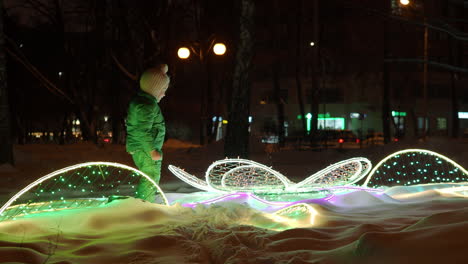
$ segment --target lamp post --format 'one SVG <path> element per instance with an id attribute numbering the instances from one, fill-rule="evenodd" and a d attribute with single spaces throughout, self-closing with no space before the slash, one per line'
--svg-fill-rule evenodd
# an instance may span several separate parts
<path id="1" fill-rule="evenodd" d="M 200 107 L 200 140 L 200 145 L 205 145 L 207 142 L 208 120 L 208 104 L 212 103 L 207 100 L 211 85 L 211 79 L 209 75 L 208 64 L 207 56 L 208 56 L 212 53 L 218 56 L 224 55 L 226 51 L 226 47 L 224 43 L 217 42 L 213 34 L 205 43 L 195 42 L 190 45 L 180 47 L 177 52 L 178 57 L 182 60 L 188 59 L 191 56 L 192 52 L 200 64 L 200 69 L 202 72 L 202 81 L 200 81 L 201 90 L 200 93 L 201 98 Z"/>
<path id="2" fill-rule="evenodd" d="M 424 22 L 423 50 L 423 57 L 424 61 L 423 66 L 423 77 L 422 75 L 423 81 L 423 105 L 422 109 L 423 113 L 422 128 L 422 139 L 426 141 L 428 129 L 428 86 L 428 31 L 427 18 L 425 12 L 425 6 L 423 6 L 422 11 Z M 408 6 L 411 4 L 410 0 L 399 0 L 399 3 L 403 6 Z"/>

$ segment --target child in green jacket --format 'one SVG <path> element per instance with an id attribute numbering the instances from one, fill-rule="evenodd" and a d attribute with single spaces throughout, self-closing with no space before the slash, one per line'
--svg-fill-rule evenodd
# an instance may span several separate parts
<path id="1" fill-rule="evenodd" d="M 138 169 L 146 174 L 150 177 L 157 183 L 159 183 L 161 170 L 162 156 L 162 147 L 164 142 L 165 132 L 165 121 L 158 104 L 164 96 L 171 80 L 167 74 L 168 66 L 164 64 L 157 67 L 146 70 L 140 77 L 140 91 L 131 101 L 128 108 L 126 149 L 132 156 L 134 162 Z M 147 201 L 154 202 L 156 190 L 150 182 L 142 178 L 137 189 L 136 197 Z"/>

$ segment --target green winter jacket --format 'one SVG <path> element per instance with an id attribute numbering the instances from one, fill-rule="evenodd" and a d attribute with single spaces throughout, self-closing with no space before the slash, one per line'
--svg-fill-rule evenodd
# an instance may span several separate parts
<path id="1" fill-rule="evenodd" d="M 147 153 L 153 150 L 156 150 L 162 153 L 161 149 L 163 145 L 165 134 L 165 122 L 156 98 L 153 96 L 142 91 L 140 91 L 131 101 L 129 105 L 126 125 L 127 127 L 127 131 L 126 148 L 127 152 L 132 153 L 139 150 L 143 150 Z"/>

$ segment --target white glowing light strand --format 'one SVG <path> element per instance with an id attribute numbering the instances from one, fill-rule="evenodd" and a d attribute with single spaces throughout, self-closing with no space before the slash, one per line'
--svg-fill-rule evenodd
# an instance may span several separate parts
<path id="1" fill-rule="evenodd" d="M 371 164 L 370 160 L 366 159 L 361 161 L 363 169 L 359 178 L 359 180 L 356 180 L 349 184 L 350 185 L 355 183 L 360 180 L 367 175 L 372 168 L 372 164 Z"/>
<path id="2" fill-rule="evenodd" d="M 335 170 L 340 169 L 345 166 L 353 163 L 357 164 L 357 168 L 352 177 L 361 175 L 362 167 L 362 163 L 359 161 L 351 160 L 345 160 L 340 162 L 330 165 L 324 169 L 321 170 L 317 172 L 311 176 L 291 187 L 293 189 L 298 189 L 303 188 L 308 185 L 311 184 L 311 185 L 307 187 L 314 187 L 314 188 L 323 186 L 325 184 L 321 184 L 313 183 L 313 182 L 317 180 L 322 179 L 328 174 L 333 172 Z M 332 182 L 331 186 L 332 184 L 333 186 L 333 180 Z"/>
<path id="3" fill-rule="evenodd" d="M 346 177 L 349 179 L 338 181 L 341 182 L 346 181 L 343 186 L 348 186 L 353 184 L 365 177 L 372 167 L 371 163 L 368 159 L 361 157 L 357 157 L 338 162 L 327 167 L 316 173 L 304 180 L 296 184 L 280 173 L 266 166 L 253 161 L 242 159 L 227 159 L 214 162 L 207 170 L 205 174 L 208 183 L 204 182 L 200 179 L 173 165 L 169 165 L 170 171 L 176 176 L 185 182 L 196 188 L 207 191 L 223 192 L 242 191 L 246 190 L 245 186 L 227 186 L 226 179 L 237 171 L 245 169 L 256 168 L 265 171 L 279 180 L 284 184 L 284 188 L 271 188 L 271 186 L 265 190 L 252 188 L 252 191 L 279 192 L 307 192 L 319 190 L 324 188 L 323 184 L 315 184 L 307 186 L 309 184 L 335 170 L 350 164 L 355 163 L 357 168 L 351 177 Z M 216 177 L 217 179 L 221 178 L 221 188 L 211 182 L 212 172 L 216 166 L 220 166 L 224 164 L 234 164 L 235 166 L 227 171 Z M 331 181 L 331 185 L 338 183 Z"/>
<path id="4" fill-rule="evenodd" d="M 345 160 L 332 164 L 325 168 L 315 173 L 309 177 L 302 181 L 296 184 L 289 187 L 288 190 L 295 190 L 307 188 L 307 187 L 312 188 L 319 188 L 322 186 L 319 184 L 313 184 L 314 181 L 323 177 L 329 173 L 344 166 L 348 164 L 354 163 L 358 164 L 357 168 L 353 175 L 348 179 L 344 185 L 351 185 L 364 178 L 372 166 L 370 161 L 368 159 L 361 157 L 358 157 Z M 362 170 L 363 164 L 367 164 L 369 166 Z"/>
<path id="5" fill-rule="evenodd" d="M 156 183 L 149 176 L 142 172 L 138 170 L 128 166 L 119 163 L 107 162 L 86 162 L 88 163 L 83 163 L 67 167 L 51 173 L 44 176 L 31 183 L 24 188 L 7 201 L 0 209 L 0 215 L 2 215 L 5 210 L 15 201 L 21 196 L 29 190 L 43 182 L 55 176 L 68 171 L 71 170 L 82 167 L 96 165 L 103 165 L 112 166 L 125 169 L 130 170 L 145 177 L 149 181 L 153 184 L 160 193 L 163 198 L 165 205 L 169 204 L 167 199 L 162 191 Z"/>
<path id="6" fill-rule="evenodd" d="M 229 177 L 244 177 L 245 175 L 242 171 L 248 169 L 246 170 L 252 171 L 255 169 L 265 170 L 262 168 L 256 165 L 243 165 L 231 169 L 225 173 L 222 177 L 221 182 L 221 186 L 224 188 L 232 188 L 233 186 L 226 186 L 226 182 Z M 275 188 L 284 189 L 285 185 L 282 181 L 282 186 L 277 184 L 273 184 L 266 182 L 268 183 L 261 184 L 261 186 L 257 186 L 252 184 L 251 186 L 247 185 L 241 186 L 235 186 L 233 187 L 241 187 L 243 191 L 244 190 L 255 190 L 254 188 L 264 189 L 265 188 Z M 279 180 L 278 176 L 268 171 L 265 172 L 269 173 L 274 176 Z M 270 171 L 277 172 L 273 170 L 272 170 Z M 266 177 L 268 176 L 263 176 Z"/>
<path id="7" fill-rule="evenodd" d="M 367 185 L 372 177 L 376 171 L 383 163 L 397 155 L 403 154 L 411 152 L 421 152 L 436 156 L 437 157 L 442 159 L 448 162 L 457 168 L 458 168 L 464 173 L 468 175 L 468 171 L 460 165 L 454 161 L 447 157 L 438 153 L 429 150 L 421 149 L 408 149 L 404 150 L 398 151 L 389 155 L 380 161 L 372 170 L 368 175 L 366 180 L 362 186 L 367 187 Z"/>
<path id="8" fill-rule="evenodd" d="M 289 222 L 290 217 L 287 217 L 287 214 L 293 213 L 297 211 L 301 211 L 304 212 L 309 215 L 309 224 L 313 225 L 315 222 L 315 218 L 318 214 L 318 212 L 311 206 L 305 203 L 299 203 L 279 210 L 272 214 L 273 215 L 279 217 L 280 222 Z"/>
<path id="9" fill-rule="evenodd" d="M 168 168 L 174 175 L 183 181 L 192 186 L 201 190 L 208 191 L 214 191 L 214 189 L 209 186 L 206 182 L 193 175 L 178 167 L 169 164 Z"/>
<path id="10" fill-rule="evenodd" d="M 206 181 L 208 185 L 214 189 L 221 191 L 227 191 L 225 190 L 221 190 L 216 186 L 212 184 L 212 181 L 210 175 L 211 172 L 214 168 L 215 167 L 219 165 L 231 163 L 242 163 L 248 165 L 256 166 L 260 168 L 265 170 L 270 173 L 278 179 L 284 184 L 286 188 L 292 183 L 289 179 L 280 173 L 264 165 L 250 160 L 240 159 L 223 159 L 225 160 L 220 160 L 213 163 L 209 166 L 205 174 Z M 232 192 L 234 189 L 230 188 Z M 222 178 L 224 175 L 220 177 Z"/>

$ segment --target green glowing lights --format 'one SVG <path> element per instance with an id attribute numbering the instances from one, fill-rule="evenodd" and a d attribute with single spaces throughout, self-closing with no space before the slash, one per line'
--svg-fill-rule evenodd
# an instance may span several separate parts
<path id="1" fill-rule="evenodd" d="M 468 182 L 468 172 L 460 165 L 447 157 L 432 151 L 420 149 L 408 149 L 393 153 L 379 162 L 369 174 L 364 182 L 364 186 L 372 187 L 402 185 L 412 185 L 430 183 L 449 183 Z"/>
<path id="2" fill-rule="evenodd" d="M 334 128 L 337 129 L 345 129 L 345 118 L 341 117 L 331 117 L 329 113 L 325 113 L 327 114 L 318 114 L 317 123 L 317 128 L 320 129 Z M 307 113 L 306 115 L 305 113 L 306 123 L 306 128 L 309 133 L 311 129 L 312 114 L 311 113 Z M 302 119 L 302 115 L 298 115 L 296 119 Z"/>
<path id="3" fill-rule="evenodd" d="M 156 193 L 155 202 L 164 204 L 168 204 L 167 200 L 157 184 L 145 174 L 135 169 L 125 165 L 117 163 L 105 162 L 89 162 L 68 167 L 49 174 L 33 182 L 16 194 L 0 208 L 0 221 L 13 219 L 43 212 L 45 209 L 55 211 L 68 209 L 85 208 L 98 206 L 106 203 L 109 197 L 115 194 L 126 196 L 136 196 L 136 187 L 141 179 L 146 179 L 151 182 L 154 193 Z"/>
<path id="4" fill-rule="evenodd" d="M 406 117 L 407 113 L 405 112 L 393 111 L 391 112 L 392 116 L 393 117 Z"/>

